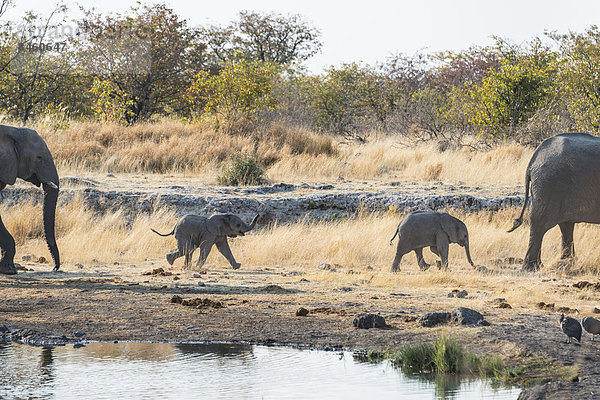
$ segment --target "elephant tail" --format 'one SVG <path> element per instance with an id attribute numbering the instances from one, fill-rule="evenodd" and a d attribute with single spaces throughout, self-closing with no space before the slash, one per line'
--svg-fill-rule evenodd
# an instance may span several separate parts
<path id="1" fill-rule="evenodd" d="M 175 230 L 175 228 L 173 228 L 173 229 L 170 233 L 164 234 L 162 234 L 155 230 L 151 228 L 152 231 L 157 234 L 164 237 L 169 236 L 174 234 Z"/>
<path id="2" fill-rule="evenodd" d="M 398 231 L 397 229 L 394 235 L 390 240 L 390 246 L 394 245 L 393 244 L 393 241 L 396 236 L 397 236 L 398 232 Z"/>
<path id="3" fill-rule="evenodd" d="M 520 216 L 516 219 L 514 221 L 513 227 L 507 232 L 511 232 L 518 228 L 522 223 L 524 214 L 529 198 L 529 192 L 531 179 L 530 175 L 529 170 L 529 168 L 526 174 L 525 185 L 525 198 L 522 209 L 520 215 Z"/>

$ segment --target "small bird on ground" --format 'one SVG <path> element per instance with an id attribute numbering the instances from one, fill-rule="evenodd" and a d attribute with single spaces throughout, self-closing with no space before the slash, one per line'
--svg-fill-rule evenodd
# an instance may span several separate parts
<path id="1" fill-rule="evenodd" d="M 592 341 L 594 341 L 594 336 L 600 334 L 600 321 L 597 319 L 593 317 L 584 317 L 582 320 L 582 324 L 584 329 L 589 333 L 592 335 Z"/>
<path id="2" fill-rule="evenodd" d="M 575 338 L 579 343 L 581 342 L 582 328 L 580 323 L 577 319 L 570 317 L 566 317 L 562 313 L 560 319 L 560 324 L 563 331 L 568 337 L 566 343 L 571 343 L 571 338 Z"/>

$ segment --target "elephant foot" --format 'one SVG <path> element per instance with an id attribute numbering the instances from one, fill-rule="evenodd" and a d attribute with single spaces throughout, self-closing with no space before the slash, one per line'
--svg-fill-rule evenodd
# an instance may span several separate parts
<path id="1" fill-rule="evenodd" d="M 539 270 L 542 264 L 540 263 L 542 262 L 525 262 L 522 267 L 522 271 L 527 272 L 535 272 Z"/>
<path id="2" fill-rule="evenodd" d="M 233 263 L 235 264 L 231 264 L 232 268 L 235 270 L 239 269 L 241 266 L 241 264 L 239 263 Z"/>
<path id="3" fill-rule="evenodd" d="M 419 267 L 421 271 L 425 271 L 429 269 L 431 265 L 427 263 L 421 263 L 423 264 L 419 264 Z"/>
<path id="4" fill-rule="evenodd" d="M 173 265 L 173 264 L 175 260 L 175 258 L 173 254 L 167 254 L 166 257 L 167 262 L 171 265 Z"/>
<path id="5" fill-rule="evenodd" d="M 11 262 L 6 261 L 2 260 L 4 261 L 0 261 L 0 274 L 11 275 L 17 274 L 17 270 L 13 263 Z"/>
<path id="6" fill-rule="evenodd" d="M 399 272 L 400 272 L 400 269 L 397 267 L 392 267 L 390 270 L 390 272 L 394 273 Z"/>

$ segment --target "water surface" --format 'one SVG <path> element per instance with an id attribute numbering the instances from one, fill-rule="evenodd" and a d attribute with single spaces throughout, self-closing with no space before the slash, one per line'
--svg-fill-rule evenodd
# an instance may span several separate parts
<path id="1" fill-rule="evenodd" d="M 350 352 L 334 352 L 239 344 L 182 344 L 134 342 L 104 343 L 92 342 L 77 349 L 72 345 L 53 347 L 35 347 L 17 344 L 0 344 L 0 398 L 21 399 L 41 398 L 68 399 L 92 398 L 97 399 L 304 399 L 363 399 L 392 398 L 423 399 L 517 399 L 520 389 L 494 389 L 488 382 L 481 380 L 431 380 L 406 375 L 386 362 L 375 364 L 355 361 Z"/>

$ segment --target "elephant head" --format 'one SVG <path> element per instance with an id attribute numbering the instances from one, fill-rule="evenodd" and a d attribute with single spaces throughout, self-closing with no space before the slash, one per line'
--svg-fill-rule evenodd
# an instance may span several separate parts
<path id="1" fill-rule="evenodd" d="M 0 125 L 0 175 L 0 188 L 14 184 L 18 177 L 37 186 L 42 186 L 44 191 L 43 222 L 46 241 L 55 265 L 53 269 L 58 270 L 60 263 L 59 254 L 55 236 L 55 213 L 59 188 L 59 177 L 52 156 L 45 142 L 34 130 Z"/>
<path id="2" fill-rule="evenodd" d="M 231 237 L 244 236 L 246 232 L 250 231 L 255 227 L 257 219 L 260 217 L 257 213 L 250 225 L 241 220 L 238 216 L 230 214 L 218 214 L 210 217 L 207 223 L 207 228 L 210 233 L 217 236 L 226 236 Z"/>
<path id="3" fill-rule="evenodd" d="M 447 234 L 450 242 L 452 243 L 456 243 L 465 248 L 466 256 L 471 266 L 475 266 L 473 262 L 470 255 L 469 242 L 468 231 L 466 226 L 463 222 L 456 218 L 448 214 L 441 214 L 440 219 L 441 227 L 443 231 Z"/>

